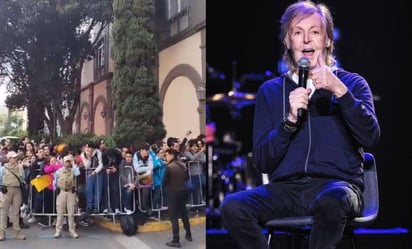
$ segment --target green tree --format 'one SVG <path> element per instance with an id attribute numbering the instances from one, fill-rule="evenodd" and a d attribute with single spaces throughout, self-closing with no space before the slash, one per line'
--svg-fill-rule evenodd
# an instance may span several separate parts
<path id="1" fill-rule="evenodd" d="M 153 0 L 114 0 L 114 8 L 113 37 L 114 43 L 112 57 L 115 64 L 115 69 L 112 84 L 116 125 L 114 126 L 113 138 L 117 145 L 137 145 L 142 142 L 147 142 L 152 143 L 165 137 L 166 133 L 162 119 L 163 114 L 159 99 L 158 86 L 154 73 L 157 67 L 157 49 L 154 22 L 154 14 L 155 8 Z"/>
<path id="2" fill-rule="evenodd" d="M 27 107 L 28 113 L 28 127 L 29 135 L 34 136 L 40 131 L 45 120 L 49 130 L 55 134 L 56 123 L 60 125 L 63 134 L 70 134 L 79 102 L 81 73 L 84 61 L 93 53 L 93 47 L 96 41 L 90 41 L 91 33 L 96 31 L 98 36 L 107 25 L 113 21 L 112 0 L 39 0 L 35 1 L 29 0 L 0 0 L 0 71 L 3 81 L 7 86 L 10 95 L 6 102 L 9 108 Z"/>
<path id="3" fill-rule="evenodd" d="M 2 132 L 7 135 L 18 136 L 25 133 L 23 132 L 21 128 L 23 124 L 23 119 L 20 117 L 15 115 L 11 115 L 7 118 L 7 122 L 5 122 L 5 127 L 3 131 Z"/>

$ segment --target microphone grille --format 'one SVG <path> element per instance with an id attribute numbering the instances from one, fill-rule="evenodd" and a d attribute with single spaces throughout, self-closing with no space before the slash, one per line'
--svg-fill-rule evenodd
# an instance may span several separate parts
<path id="1" fill-rule="evenodd" d="M 310 67 L 310 62 L 308 58 L 306 57 L 301 57 L 297 63 L 299 67 L 307 68 Z"/>

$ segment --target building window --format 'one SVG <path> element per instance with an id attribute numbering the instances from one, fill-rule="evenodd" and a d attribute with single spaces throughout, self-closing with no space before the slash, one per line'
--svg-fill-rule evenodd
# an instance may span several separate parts
<path id="1" fill-rule="evenodd" d="M 188 0 L 168 0 L 168 18 L 170 25 L 170 35 L 172 36 L 188 28 L 189 26 L 189 20 L 188 15 L 189 11 Z"/>
<path id="2" fill-rule="evenodd" d="M 105 65 L 104 50 L 104 44 L 103 43 L 99 44 L 99 45 L 97 49 L 97 66 L 100 67 Z"/>
<path id="3" fill-rule="evenodd" d="M 107 73 L 106 60 L 107 53 L 106 52 L 105 40 L 103 39 L 101 39 L 97 44 L 95 50 L 94 70 L 94 78 L 95 80 L 99 80 L 101 77 Z"/>

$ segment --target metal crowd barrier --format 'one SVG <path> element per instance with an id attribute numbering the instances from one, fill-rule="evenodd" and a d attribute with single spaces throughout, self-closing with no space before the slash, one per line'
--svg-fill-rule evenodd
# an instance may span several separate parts
<path id="1" fill-rule="evenodd" d="M 119 198 L 119 213 L 115 213 L 115 208 L 111 208 L 111 201 L 109 179 L 109 175 L 104 172 L 101 172 L 96 175 L 96 189 L 94 189 L 96 205 L 98 212 L 89 214 L 91 216 L 104 216 L 113 215 L 111 216 L 126 214 L 123 203 L 124 196 L 122 191 L 123 187 L 121 183 L 120 174 L 118 179 L 119 189 L 119 193 L 112 198 Z M 39 192 L 29 183 L 29 193 L 27 202 L 28 206 L 28 214 L 29 214 L 35 217 L 44 216 L 48 216 L 49 220 L 49 226 L 52 222 L 52 217 L 57 216 L 56 207 L 57 190 L 48 190 L 47 188 Z M 75 178 L 75 189 L 77 193 L 76 204 L 74 216 L 84 216 L 86 211 L 87 195 L 86 190 L 88 177 L 87 173 L 92 169 L 82 170 L 80 175 Z M 134 182 L 135 176 L 133 168 L 127 165 L 124 169 L 132 182 Z M 104 197 L 108 197 L 107 208 L 110 212 L 102 212 L 103 210 L 102 202 Z M 132 196 L 132 212 L 135 212 L 136 208 L 136 198 L 134 193 Z M 107 182 L 105 186 L 100 185 L 101 182 L 100 177 L 106 177 Z M 101 188 L 102 194 L 101 198 L 95 195 L 98 188 Z M 41 201 L 41 210 L 36 210 L 36 206 L 40 204 L 36 201 Z M 80 206 L 80 201 L 84 205 Z M 52 191 L 48 193 L 45 191 Z M 107 187 L 104 190 L 103 187 Z M 50 210 L 49 212 L 45 210 Z"/>
<path id="2" fill-rule="evenodd" d="M 206 178 L 205 175 L 202 162 L 198 161 L 188 161 L 186 164 L 188 168 L 189 174 L 189 186 L 190 191 L 189 200 L 189 207 L 201 207 L 206 205 L 205 195 L 205 191 L 204 187 L 206 183 L 205 182 Z"/>
<path id="3" fill-rule="evenodd" d="M 125 210 L 123 188 L 122 180 L 119 173 L 118 185 L 119 194 L 111 196 L 110 191 L 109 175 L 104 172 L 97 173 L 96 188 L 102 188 L 102 198 L 107 198 L 107 207 L 102 207 L 102 199 L 97 199 L 97 206 L 98 212 L 89 214 L 92 216 L 112 216 L 114 221 L 116 216 L 126 214 Z M 47 194 L 44 193 L 49 190 L 44 190 L 37 192 L 31 184 L 29 184 L 28 213 L 34 217 L 43 216 L 48 216 L 50 226 L 52 222 L 52 217 L 57 216 L 56 209 L 57 190 L 53 190 Z M 155 219 L 161 219 L 161 211 L 168 211 L 163 185 L 160 189 L 160 206 L 155 207 L 153 199 L 153 185 L 139 185 L 132 196 L 132 210 L 133 214 L 137 209 L 141 212 L 146 213 L 150 212 L 157 213 L 156 217 L 152 217 Z M 190 193 L 188 202 L 186 206 L 189 208 L 196 207 L 202 207 L 206 205 L 204 190 L 205 182 L 205 177 L 202 163 L 198 161 L 188 161 L 187 164 L 189 172 L 189 186 L 192 186 Z M 76 177 L 75 186 L 77 193 L 75 213 L 74 216 L 84 216 L 87 201 L 86 188 L 88 179 L 87 174 L 89 170 L 82 170 L 81 175 Z M 137 176 L 132 166 L 123 166 L 129 182 L 134 182 Z M 111 198 L 119 198 L 119 213 L 114 212 L 116 208 L 111 206 Z M 41 211 L 35 211 L 36 199 L 41 200 Z M 98 177 L 106 177 L 107 182 L 105 186 L 99 186 L 100 181 Z M 148 198 L 148 203 L 143 203 L 144 199 L 145 191 Z M 102 208 L 108 208 L 109 212 L 103 212 Z M 51 197 L 53 200 L 46 200 Z M 36 197 L 37 193 L 41 195 Z M 50 212 L 45 211 L 50 209 Z"/>
<path id="4" fill-rule="evenodd" d="M 125 210 L 123 188 L 122 180 L 119 173 L 118 186 L 119 194 L 112 196 L 110 194 L 110 190 L 109 175 L 104 172 L 101 172 L 96 175 L 96 188 L 105 187 L 105 189 L 101 189 L 102 193 L 102 198 L 100 199 L 95 195 L 97 203 L 96 204 L 98 211 L 97 213 L 91 213 L 90 216 L 113 216 L 127 214 Z M 36 191 L 34 186 L 29 183 L 29 196 L 27 201 L 28 205 L 28 213 L 34 216 L 48 216 L 50 225 L 52 221 L 50 217 L 57 216 L 56 207 L 57 190 L 52 190 L 49 197 L 45 194 L 47 190 L 46 189 L 39 192 Z M 77 191 L 76 211 L 74 216 L 81 216 L 85 215 L 86 204 L 87 200 L 86 192 L 87 180 L 88 178 L 86 174 L 89 170 L 84 170 L 81 175 L 76 177 L 75 188 Z M 147 199 L 151 203 L 143 204 L 142 191 L 147 189 L 151 198 L 152 196 L 152 185 L 141 185 L 136 187 L 132 196 L 132 213 L 134 213 L 137 208 L 142 212 L 148 212 L 148 209 L 143 209 L 142 206 L 152 207 L 152 198 Z M 132 166 L 125 166 L 123 170 L 125 171 L 128 176 L 130 182 L 135 183 L 136 175 Z M 119 213 L 115 212 L 116 207 L 111 207 L 111 198 L 119 198 Z M 106 186 L 99 186 L 100 182 L 99 177 L 106 177 Z M 41 210 L 35 210 L 36 202 L 37 197 L 37 201 L 41 201 Z M 107 198 L 107 207 L 103 207 L 102 204 L 103 198 Z M 80 207 L 80 198 L 83 198 L 84 205 Z M 109 212 L 102 212 L 103 208 L 107 208 Z M 51 208 L 51 212 L 47 212 L 46 210 Z M 84 180 L 80 181 L 79 182 L 79 178 Z M 52 196 L 52 200 L 48 199 Z M 164 206 L 161 210 L 165 210 Z M 157 211 L 155 208 L 153 211 Z M 39 194 L 40 196 L 35 196 Z M 136 202 L 137 199 L 138 205 Z"/>

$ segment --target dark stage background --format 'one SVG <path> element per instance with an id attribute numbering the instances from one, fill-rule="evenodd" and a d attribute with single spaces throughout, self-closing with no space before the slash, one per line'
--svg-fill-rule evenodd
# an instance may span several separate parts
<path id="1" fill-rule="evenodd" d="M 408 88 L 411 83 L 411 50 L 406 49 L 411 28 L 406 26 L 411 16 L 406 14 L 407 1 L 396 3 L 392 1 L 351 1 L 322 1 L 332 8 L 334 15 L 335 27 L 339 32 L 339 39 L 335 42 L 336 54 L 341 66 L 349 71 L 357 72 L 366 78 L 376 98 L 375 106 L 381 127 L 382 135 L 378 145 L 367 150 L 374 153 L 377 161 L 380 189 L 380 213 L 378 219 L 371 227 L 377 228 L 391 228 L 398 227 L 411 228 L 411 201 L 412 197 L 410 172 L 412 167 L 411 157 L 412 153 L 410 120 L 412 111 L 409 107 L 412 103 Z M 284 10 L 292 1 L 207 1 L 207 65 L 225 75 L 226 79 L 217 80 L 212 74 L 208 75 L 207 85 L 208 97 L 218 92 L 225 93 L 232 88 L 232 80 L 237 81 L 245 74 L 255 73 L 259 74 L 269 70 L 277 74 L 277 64 L 281 56 L 281 45 L 278 39 L 279 29 L 279 20 Z M 237 138 L 243 142 L 242 153 L 247 153 L 251 148 L 251 129 L 253 114 L 252 108 L 244 112 L 232 123 L 215 108 L 211 108 L 210 118 L 216 123 L 219 137 L 227 129 L 235 128 Z M 256 90 L 259 84 L 242 85 L 243 89 L 250 91 Z M 232 66 L 236 61 L 236 67 Z M 235 79 L 231 78 L 235 73 Z"/>

